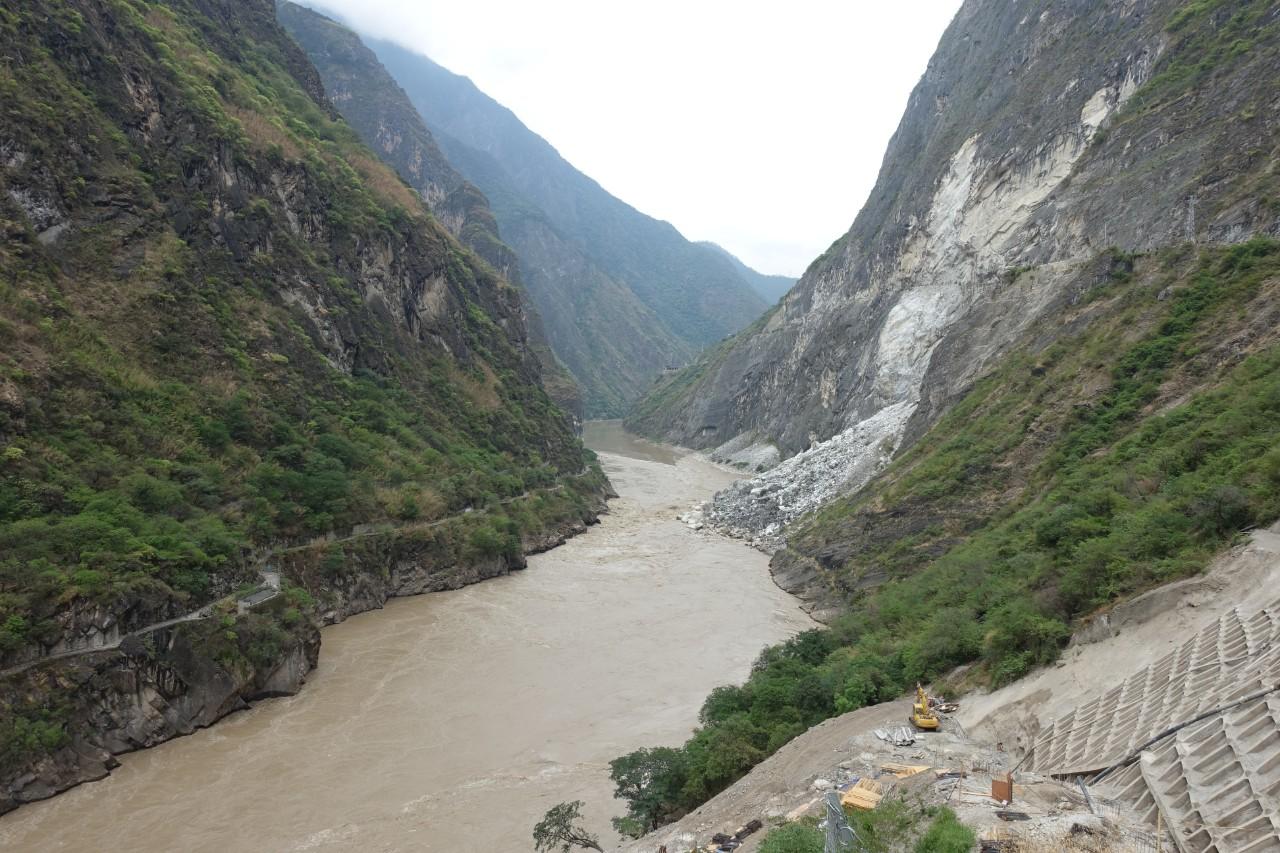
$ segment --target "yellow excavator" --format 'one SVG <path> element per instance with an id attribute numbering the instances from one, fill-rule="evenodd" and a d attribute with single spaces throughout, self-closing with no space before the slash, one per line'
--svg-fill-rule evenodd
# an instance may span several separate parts
<path id="1" fill-rule="evenodd" d="M 937 730 L 940 724 L 937 716 L 930 708 L 928 698 L 922 686 L 917 684 L 916 697 L 909 720 L 916 728 L 923 730 Z"/>

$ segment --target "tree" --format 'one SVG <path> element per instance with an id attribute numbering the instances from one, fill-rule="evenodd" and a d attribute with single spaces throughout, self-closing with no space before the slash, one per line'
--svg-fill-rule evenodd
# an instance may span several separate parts
<path id="1" fill-rule="evenodd" d="M 578 823 L 581 819 L 580 810 L 583 804 L 581 800 L 568 803 L 560 803 L 549 809 L 533 831 L 536 852 L 543 853 L 558 850 L 562 853 L 568 853 L 574 847 L 599 851 L 603 853 L 597 837 L 591 834 Z"/>
<path id="2" fill-rule="evenodd" d="M 612 819 L 615 829 L 622 834 L 636 838 L 658 827 L 668 813 L 678 808 L 680 793 L 686 779 L 686 755 L 682 750 L 666 747 L 640 749 L 611 761 L 611 779 L 615 785 L 615 795 L 628 803 L 628 813 L 625 817 Z"/>

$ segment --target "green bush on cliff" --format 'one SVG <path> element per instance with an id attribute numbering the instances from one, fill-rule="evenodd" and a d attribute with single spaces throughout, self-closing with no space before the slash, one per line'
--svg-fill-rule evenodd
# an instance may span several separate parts
<path id="1" fill-rule="evenodd" d="M 0 708 L 0 721 L 0 767 L 15 767 L 32 756 L 53 751 L 67 744 L 69 740 L 61 709 L 53 708 L 19 706 Z"/>
<path id="2" fill-rule="evenodd" d="M 493 519 L 486 518 L 476 523 L 468 534 L 464 554 L 473 559 L 484 559 L 503 556 L 514 556 L 520 553 L 521 549 L 515 523 L 504 517 L 500 516 Z"/>
<path id="3" fill-rule="evenodd" d="M 842 580 L 875 572 L 889 579 L 850 597 L 850 610 L 827 627 L 764 650 L 744 685 L 715 688 L 703 706 L 699 730 L 640 786 L 618 787 L 620 797 L 656 817 L 687 812 L 722 790 L 790 738 L 827 717 L 900 696 L 917 682 L 937 679 L 963 663 L 981 664 L 969 678 L 1002 685 L 1056 659 L 1077 619 L 1128 595 L 1195 573 L 1242 529 L 1280 517 L 1280 349 L 1272 329 L 1237 336 L 1252 343 L 1242 351 L 1216 350 L 1229 330 L 1242 328 L 1275 297 L 1280 271 L 1280 241 L 1257 239 L 1229 248 L 1205 250 L 1197 259 L 1178 252 L 1143 261 L 1141 275 L 1114 284 L 1093 323 L 1041 353 L 1013 353 L 861 494 L 836 502 L 795 525 L 789 546 L 804 553 L 848 552 L 844 563 L 826 566 Z M 879 540 L 854 539 L 868 523 L 893 528 L 881 515 L 886 506 L 939 517 L 938 524 Z M 1103 376 L 1105 388 L 1081 400 L 1080 389 L 1086 376 Z"/>

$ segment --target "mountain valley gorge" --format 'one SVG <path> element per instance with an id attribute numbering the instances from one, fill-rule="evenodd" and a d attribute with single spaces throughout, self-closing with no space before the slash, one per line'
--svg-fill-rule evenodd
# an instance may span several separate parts
<path id="1" fill-rule="evenodd" d="M 527 849 L 540 830 L 563 805 L 609 850 L 819 851 L 821 797 L 836 787 L 866 849 L 958 853 L 1004 838 L 998 800 L 977 807 L 961 776 L 1008 775 L 1040 844 L 989 849 L 1131 850 L 1243 851 L 1274 840 L 1280 662 L 1270 640 L 1280 552 L 1280 6 L 1260 0 L 963 0 L 907 102 L 868 199 L 847 199 L 852 225 L 796 279 L 764 273 L 613 196 L 473 82 L 346 14 L 287 0 L 31 0 L 0 11 L 0 848 L 25 849 Z M 1052 765 L 1044 742 L 1092 719 L 1104 651 L 1118 683 L 1141 664 L 1183 692 L 1151 712 L 1116 713 L 1135 733 L 1116 767 Z M 1263 723 L 1216 789 L 1196 776 L 1185 727 L 1242 705 L 1246 687 Z M 1217 642 L 1213 667 L 1260 666 L 1232 689 L 1183 676 Z M 917 685 L 941 712 L 940 731 L 898 735 Z M 1231 818 L 1210 819 L 1217 788 L 1242 793 Z M 1168 736 L 1182 776 L 1150 773 Z M 858 779 L 878 780 L 871 809 L 848 799 Z M 1241 751 L 1242 726 L 1226 718 L 1215 732 Z M 1105 809 L 1070 788 L 1076 775 L 1098 787 Z M 1195 653 L 1159 654 L 1211 632 Z M 899 774 L 929 764 L 929 786 Z"/>

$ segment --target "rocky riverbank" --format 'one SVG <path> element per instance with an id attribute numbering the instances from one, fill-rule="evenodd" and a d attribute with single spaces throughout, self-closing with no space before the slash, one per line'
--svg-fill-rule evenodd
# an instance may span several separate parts
<path id="1" fill-rule="evenodd" d="M 111 777 L 0 818 L 0 849 L 171 851 L 342 849 L 453 851 L 474 849 L 476 826 L 486 826 L 486 844 L 499 849 L 530 850 L 529 830 L 554 802 L 583 800 L 590 826 L 607 848 L 618 840 L 608 822 L 617 812 L 607 762 L 633 748 L 680 741 L 698 724 L 698 711 L 712 685 L 745 677 L 762 644 L 777 643 L 813 625 L 770 580 L 765 556 L 734 540 L 691 531 L 674 520 L 674 510 L 729 484 L 732 474 L 669 448 L 636 441 L 611 425 L 588 424 L 585 437 L 621 496 L 585 534 L 528 559 L 528 570 L 436 595 L 410 596 L 323 630 L 324 657 L 299 696 L 256 705 L 204 732 L 128 757 Z M 358 556 L 347 542 L 349 558 L 369 559 L 361 573 L 377 574 L 369 552 Z M 386 550 L 389 546 L 375 535 L 354 540 Z"/>
<path id="2" fill-rule="evenodd" d="M 0 770 L 0 814 L 109 774 L 119 763 L 116 756 L 195 732 L 260 699 L 297 693 L 317 663 L 321 644 L 320 623 L 333 624 L 358 613 L 380 608 L 391 598 L 457 588 L 526 568 L 526 555 L 549 550 L 595 525 L 613 492 L 607 484 L 589 492 L 574 511 L 520 538 L 518 549 L 496 555 L 468 555 L 460 539 L 469 527 L 453 524 L 394 531 L 327 543 L 282 555 L 278 563 L 291 588 L 263 609 L 237 616 L 234 607 L 214 612 L 209 618 L 175 625 L 140 636 L 117 636 L 126 620 L 132 630 L 142 625 L 103 612 L 84 614 L 95 635 L 73 618 L 67 621 L 68 635 L 100 647 L 110 635 L 118 646 L 41 664 L 0 680 L 0 703 L 16 712 L 0 725 L 4 748 Z M 325 571 L 326 560 L 336 553 L 344 555 L 342 569 Z"/>

